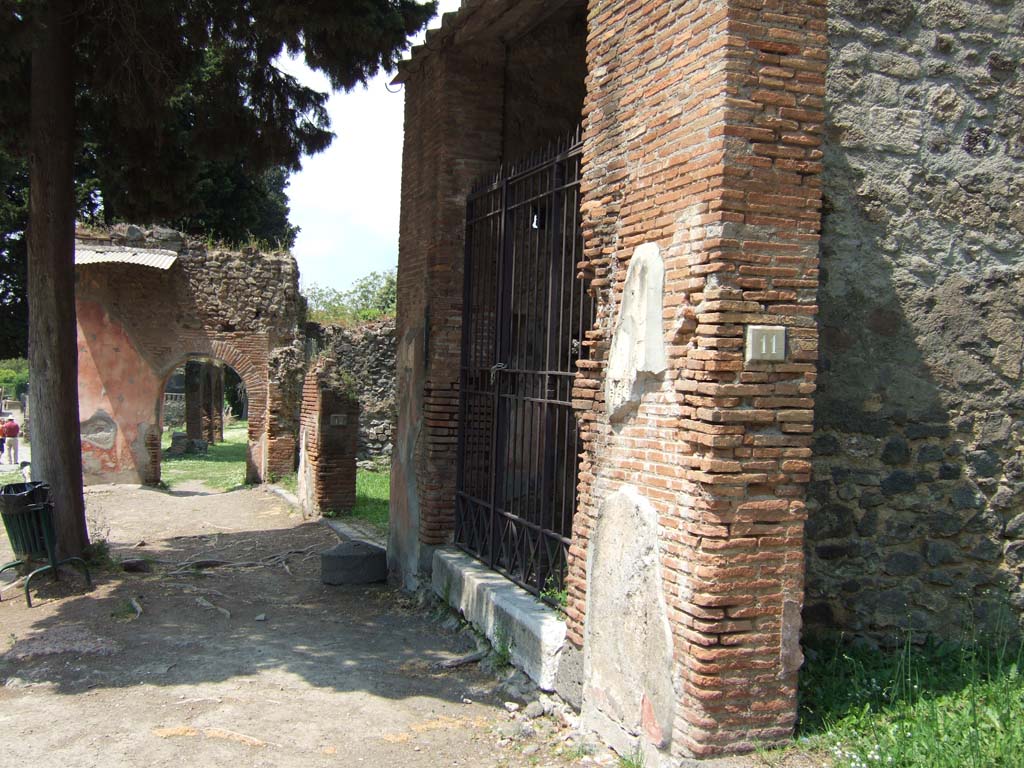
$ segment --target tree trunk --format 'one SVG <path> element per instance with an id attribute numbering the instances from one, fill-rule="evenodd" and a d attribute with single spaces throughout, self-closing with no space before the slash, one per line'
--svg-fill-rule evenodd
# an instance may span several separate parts
<path id="1" fill-rule="evenodd" d="M 32 407 L 32 477 L 50 484 L 55 513 L 58 548 L 62 556 L 79 555 L 88 542 L 84 508 L 77 382 L 78 364 L 74 285 L 74 92 L 72 0 L 49 0 L 38 7 L 35 49 L 31 60 L 30 189 L 28 252 L 29 354 Z"/>

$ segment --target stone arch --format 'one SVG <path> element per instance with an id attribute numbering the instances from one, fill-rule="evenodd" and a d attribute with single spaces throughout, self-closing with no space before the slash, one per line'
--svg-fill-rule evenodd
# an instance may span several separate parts
<path id="1" fill-rule="evenodd" d="M 108 482 L 158 483 L 164 384 L 175 367 L 191 356 L 215 359 L 233 367 L 246 386 L 250 406 L 247 481 L 254 482 L 295 469 L 300 391 L 292 381 L 303 369 L 302 301 L 298 291 L 298 268 L 290 254 L 208 250 L 202 243 L 188 242 L 170 230 L 119 227 L 109 232 L 78 236 L 76 246 L 76 306 L 79 323 L 79 389 L 85 483 Z"/>
<path id="2" fill-rule="evenodd" d="M 178 367 L 195 358 L 209 359 L 230 366 L 240 377 L 246 389 L 250 410 L 248 426 L 245 483 L 260 482 L 265 473 L 263 459 L 266 450 L 267 434 L 267 389 L 266 372 L 260 370 L 255 361 L 231 343 L 213 337 L 208 345 L 198 349 L 190 349 L 177 357 L 176 361 L 163 369 L 161 376 L 162 385 L 157 395 L 155 423 L 160 434 L 163 430 L 163 404 L 167 381 Z M 159 481 L 162 462 L 160 446 L 158 442 L 151 453 L 151 463 L 155 468 L 155 481 Z"/>

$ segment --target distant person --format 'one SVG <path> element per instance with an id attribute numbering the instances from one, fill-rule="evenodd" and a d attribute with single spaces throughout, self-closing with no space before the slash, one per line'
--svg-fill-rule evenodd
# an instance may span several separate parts
<path id="1" fill-rule="evenodd" d="M 6 445 L 6 463 L 11 464 L 18 464 L 18 437 L 20 432 L 20 428 L 14 418 L 10 417 L 3 425 L 2 432 Z"/>

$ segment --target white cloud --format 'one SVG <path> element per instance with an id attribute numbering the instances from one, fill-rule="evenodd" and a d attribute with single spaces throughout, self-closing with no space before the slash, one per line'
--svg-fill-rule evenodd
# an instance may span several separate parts
<path id="1" fill-rule="evenodd" d="M 344 290 L 355 280 L 371 272 L 393 268 L 397 263 L 404 93 L 387 86 L 393 75 L 383 74 L 351 92 L 332 94 L 327 106 L 336 138 L 327 152 L 303 159 L 303 169 L 291 177 L 288 189 L 292 223 L 301 228 L 294 250 L 305 286 L 314 283 Z M 305 83 L 324 91 L 329 88 L 325 77 L 308 69 L 300 60 L 282 60 L 278 65 Z M 440 0 L 439 13 L 457 10 L 460 0 Z M 440 15 L 431 22 L 431 27 L 439 25 Z"/>

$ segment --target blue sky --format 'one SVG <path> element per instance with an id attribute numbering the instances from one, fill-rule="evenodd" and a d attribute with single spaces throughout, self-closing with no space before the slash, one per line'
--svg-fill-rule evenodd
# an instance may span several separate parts
<path id="1" fill-rule="evenodd" d="M 336 137 L 329 150 L 303 160 L 303 169 L 291 177 L 288 189 L 291 222 L 301 228 L 293 252 L 298 260 L 303 287 L 313 284 L 344 290 L 367 273 L 394 268 L 397 264 L 404 92 L 387 86 L 393 75 L 380 75 L 351 93 L 334 93 L 327 106 Z M 297 62 L 280 62 L 281 67 L 322 92 L 330 89 L 326 79 Z M 461 0 L 439 0 L 439 13 L 458 9 Z M 439 15 L 429 26 L 439 25 Z"/>

